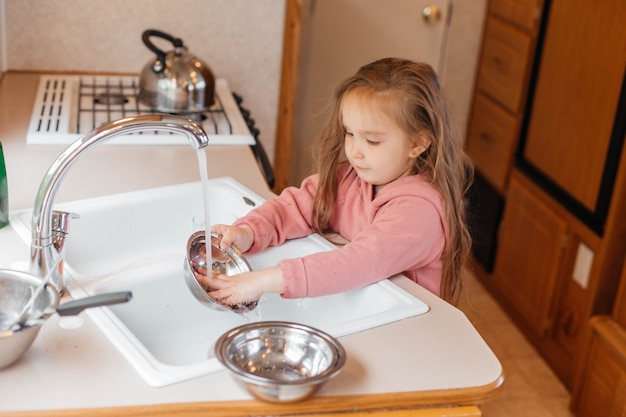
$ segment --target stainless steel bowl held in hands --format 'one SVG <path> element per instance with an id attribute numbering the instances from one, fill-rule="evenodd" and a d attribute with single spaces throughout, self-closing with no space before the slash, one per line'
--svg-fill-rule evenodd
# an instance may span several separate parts
<path id="1" fill-rule="evenodd" d="M 280 321 L 267 321 L 246 324 L 235 328 L 223 334 L 216 343 L 215 348 L 216 357 L 231 373 L 237 381 L 258 399 L 270 402 L 293 402 L 303 400 L 310 397 L 324 384 L 341 371 L 346 361 L 346 352 L 338 340 L 319 330 L 305 325 Z"/>
<path id="2" fill-rule="evenodd" d="M 235 305 L 229 305 L 221 303 L 211 297 L 208 293 L 212 290 L 198 281 L 198 275 L 207 276 L 209 268 L 206 263 L 206 246 L 205 231 L 197 231 L 191 235 L 187 242 L 186 253 L 186 258 L 184 264 L 184 275 L 186 284 L 196 299 L 206 306 L 222 311 L 232 311 L 240 313 L 252 310 L 257 306 L 258 301 L 251 302 Z M 251 268 L 246 259 L 236 247 L 232 245 L 226 250 L 220 249 L 220 242 L 221 238 L 217 234 L 211 233 L 211 257 L 212 261 L 211 269 L 213 273 L 227 275 L 229 276 L 251 271 Z"/>

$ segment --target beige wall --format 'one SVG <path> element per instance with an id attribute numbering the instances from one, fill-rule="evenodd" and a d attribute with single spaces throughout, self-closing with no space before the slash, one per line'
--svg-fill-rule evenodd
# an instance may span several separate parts
<path id="1" fill-rule="evenodd" d="M 285 5 L 285 0 L 28 0 L 0 0 L 0 6 L 6 15 L 4 32 L 0 29 L 0 40 L 5 33 L 6 62 L 0 62 L 4 70 L 73 71 L 139 73 L 143 65 L 154 56 L 141 42 L 141 33 L 149 28 L 158 29 L 183 39 L 190 52 L 204 60 L 218 77 L 227 78 L 232 90 L 242 95 L 261 131 L 261 138 L 269 155 L 273 158 L 279 92 Z M 172 49 L 166 42 L 161 47 Z"/>
<path id="2" fill-rule="evenodd" d="M 261 131 L 261 139 L 272 161 L 274 154 L 281 67 L 282 41 L 284 25 L 285 0 L 0 0 L 0 70 L 11 70 L 124 72 L 137 74 L 153 54 L 141 42 L 141 33 L 148 28 L 156 28 L 183 39 L 190 51 L 208 63 L 216 74 L 227 79 L 233 90 L 244 96 L 245 106 L 249 108 Z M 465 130 L 482 30 L 486 0 L 453 0 L 454 7 L 442 82 L 457 116 L 461 130 Z M 300 164 L 302 157 L 297 157 L 293 163 Z"/>
<path id="3" fill-rule="evenodd" d="M 6 70 L 5 64 L 6 62 L 5 53 L 6 55 L 5 38 L 5 29 L 6 25 L 5 12 L 5 0 L 0 0 L 0 80 L 2 80 L 2 76 Z"/>

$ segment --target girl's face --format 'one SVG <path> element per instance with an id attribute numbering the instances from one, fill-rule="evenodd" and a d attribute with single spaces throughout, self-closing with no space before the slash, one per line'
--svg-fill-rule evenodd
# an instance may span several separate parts
<path id="1" fill-rule="evenodd" d="M 407 133 L 372 99 L 361 94 L 349 93 L 342 99 L 341 112 L 345 136 L 344 146 L 347 159 L 362 180 L 374 185 L 376 190 L 397 179 L 412 174 L 415 160 L 429 145 L 428 140 L 420 136 L 412 137 Z"/>

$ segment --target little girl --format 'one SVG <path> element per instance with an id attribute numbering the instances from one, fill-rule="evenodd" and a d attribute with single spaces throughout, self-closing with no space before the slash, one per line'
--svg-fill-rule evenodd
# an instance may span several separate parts
<path id="1" fill-rule="evenodd" d="M 223 303 L 233 305 L 259 299 L 265 292 L 276 292 L 287 298 L 313 297 L 350 290 L 402 273 L 431 292 L 453 303 L 457 301 L 461 288 L 461 273 L 469 255 L 471 241 L 466 224 L 464 193 L 472 177 L 472 170 L 463 151 L 462 143 L 456 134 L 435 73 L 429 65 L 388 57 L 364 66 L 337 88 L 332 115 L 321 135 L 316 163 L 317 173 L 305 179 L 299 188 L 290 187 L 231 225 L 214 225 L 210 230 L 221 235 L 223 250 L 233 244 L 244 252 L 251 253 L 317 232 L 328 237 L 337 233 L 349 242 L 335 250 L 280 261 L 277 266 L 233 276 L 218 275 L 198 277 L 200 281 L 212 289 L 210 295 Z"/>

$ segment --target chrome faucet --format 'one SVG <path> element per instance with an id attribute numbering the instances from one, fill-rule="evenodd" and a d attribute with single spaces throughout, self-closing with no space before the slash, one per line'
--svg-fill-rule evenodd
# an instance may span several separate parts
<path id="1" fill-rule="evenodd" d="M 99 127 L 77 140 L 62 152 L 52 164 L 45 175 L 40 185 L 33 208 L 30 271 L 34 274 L 43 278 L 50 276 L 49 282 L 60 292 L 64 291 L 63 274 L 63 263 L 65 238 L 68 232 L 69 221 L 75 214 L 52 210 L 55 194 L 65 174 L 76 161 L 91 149 L 119 135 L 144 131 L 163 131 L 182 134 L 188 138 L 192 147 L 197 150 L 206 147 L 208 143 L 208 136 L 200 124 L 192 120 L 180 116 L 155 114 L 135 116 L 107 123 Z"/>

